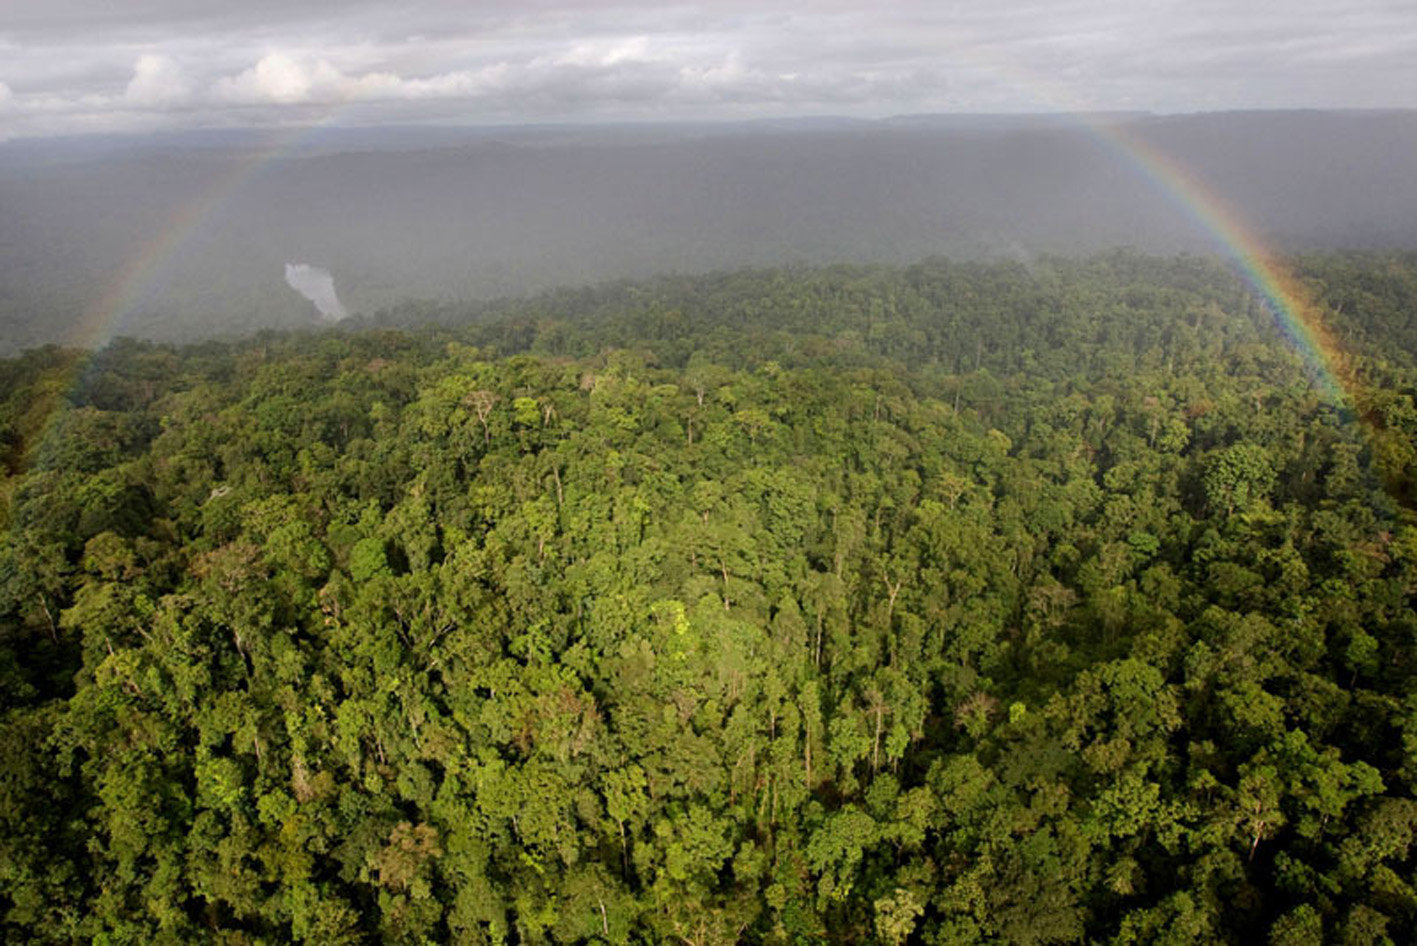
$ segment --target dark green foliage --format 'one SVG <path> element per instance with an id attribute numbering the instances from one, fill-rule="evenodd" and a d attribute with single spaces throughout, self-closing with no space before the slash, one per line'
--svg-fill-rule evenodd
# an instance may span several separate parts
<path id="1" fill-rule="evenodd" d="M 1368 256 L 1304 261 L 1362 369 L 1352 405 L 1328 404 L 1245 287 L 1215 263 L 1116 255 L 1084 262 L 766 271 L 612 287 L 493 307 L 458 327 L 276 336 L 183 350 L 124 343 L 94 355 L 36 351 L 0 369 L 6 536 L 0 552 L 0 925 L 14 941 L 467 942 L 1404 942 L 1416 934 L 1417 534 L 1410 511 L 1417 372 L 1390 307 L 1411 304 L 1412 261 Z"/>

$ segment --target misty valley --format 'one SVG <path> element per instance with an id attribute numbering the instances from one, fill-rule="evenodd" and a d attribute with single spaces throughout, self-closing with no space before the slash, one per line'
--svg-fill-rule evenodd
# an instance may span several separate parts
<path id="1" fill-rule="evenodd" d="M 1028 261 L 1056 253 L 1085 254 L 1123 247 L 1160 255 L 1229 253 L 1195 196 L 1198 190 L 1237 213 L 1262 241 L 1294 251 L 1417 247 L 1417 113 L 1309 111 L 1152 116 L 927 116 L 875 121 L 840 120 L 530 127 L 321 129 L 268 132 L 190 132 L 138 137 L 17 140 L 0 147 L 0 354 L 51 342 L 94 347 L 116 336 L 182 341 L 317 324 L 338 310 L 291 287 L 288 266 L 307 265 L 331 274 L 342 309 L 368 317 L 414 298 L 433 304 L 521 297 L 552 289 L 745 267 L 877 262 L 907 265 L 931 257 Z M 1167 171 L 1167 161 L 1186 166 L 1190 184 Z"/>
<path id="2" fill-rule="evenodd" d="M 341 303 L 335 288 L 333 277 L 328 271 L 305 263 L 286 263 L 285 268 L 285 280 L 288 285 L 315 306 L 323 319 L 334 322 L 347 318 L 348 314 Z"/>

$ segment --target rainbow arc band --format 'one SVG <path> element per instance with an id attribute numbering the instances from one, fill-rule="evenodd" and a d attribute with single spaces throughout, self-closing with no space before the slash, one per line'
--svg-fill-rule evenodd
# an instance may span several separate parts
<path id="1" fill-rule="evenodd" d="M 1242 220 L 1241 216 L 1195 174 L 1153 146 L 1120 127 L 1088 121 L 1087 126 L 1106 144 L 1117 149 L 1152 183 L 1217 242 L 1227 256 L 1231 257 L 1248 283 L 1266 304 L 1280 329 L 1303 360 L 1317 389 L 1325 398 L 1341 406 L 1352 406 L 1356 387 L 1349 360 L 1323 319 L 1323 308 L 1284 261 Z"/>
<path id="2" fill-rule="evenodd" d="M 86 310 L 66 340 L 73 347 L 96 350 L 109 342 L 123 319 L 148 287 L 148 282 L 203 224 L 238 193 L 242 186 L 262 168 L 289 152 L 306 136 L 321 126 L 306 125 L 280 132 L 269 142 L 234 159 L 231 166 L 216 177 L 208 187 L 178 208 L 161 230 L 144 240 L 107 282 L 105 290 Z"/>

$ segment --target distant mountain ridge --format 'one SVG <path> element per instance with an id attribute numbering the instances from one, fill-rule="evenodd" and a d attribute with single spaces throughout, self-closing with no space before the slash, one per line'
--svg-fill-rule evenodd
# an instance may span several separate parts
<path id="1" fill-rule="evenodd" d="M 17 141 L 0 146 L 0 350 L 62 340 L 126 276 L 127 295 L 102 331 L 173 339 L 310 323 L 314 308 L 283 284 L 284 264 L 307 260 L 329 269 L 351 311 L 370 311 L 405 298 L 484 298 L 627 277 L 797 262 L 910 261 L 933 255 L 979 258 L 1085 253 L 1122 245 L 1153 253 L 1222 251 L 1223 247 L 1105 131 L 1112 124 L 1184 166 L 1267 243 L 1295 250 L 1417 247 L 1417 111 L 1298 111 L 1188 114 L 898 116 L 878 121 L 827 117 L 705 124 L 320 129 L 274 138 L 266 132 L 215 131 L 144 137 Z M 137 259 L 156 242 L 162 251 Z"/>

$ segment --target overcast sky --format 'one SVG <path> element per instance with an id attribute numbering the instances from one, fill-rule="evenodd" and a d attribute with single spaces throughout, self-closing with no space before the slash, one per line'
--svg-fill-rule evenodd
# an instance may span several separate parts
<path id="1" fill-rule="evenodd" d="M 877 117 L 906 113 L 1140 109 L 1167 112 L 1246 108 L 1337 107 L 1417 107 L 1417 0 L 938 0 L 934 2 L 718 2 L 689 5 L 601 0 L 490 0 L 470 3 L 325 0 L 0 0 L 0 138 L 161 128 L 398 122 L 514 122 L 749 118 L 823 114 Z"/>

